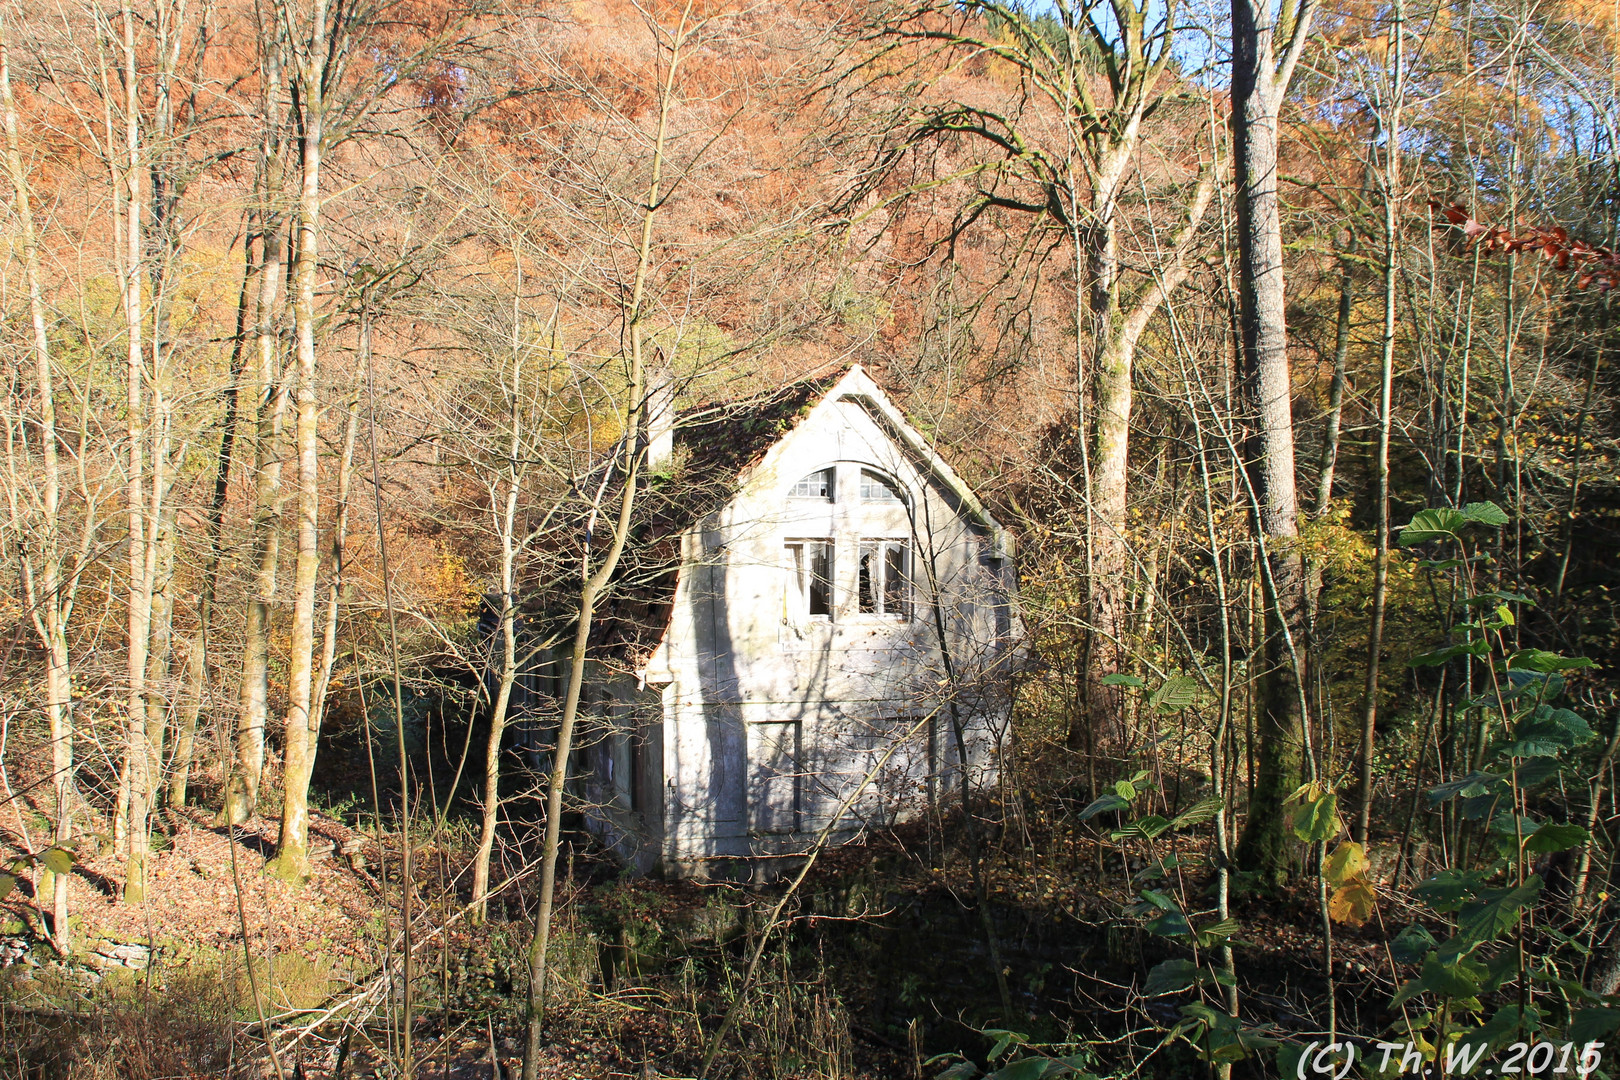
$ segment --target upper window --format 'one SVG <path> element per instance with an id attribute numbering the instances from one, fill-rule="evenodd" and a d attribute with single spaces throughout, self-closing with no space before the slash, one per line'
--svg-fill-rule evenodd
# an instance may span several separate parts
<path id="1" fill-rule="evenodd" d="M 832 500 L 834 496 L 834 471 L 831 467 L 811 473 L 800 479 L 789 492 L 792 497 Z"/>
<path id="2" fill-rule="evenodd" d="M 902 503 L 904 499 L 900 491 L 883 476 L 869 470 L 862 470 L 860 485 L 860 496 L 863 501 Z"/>

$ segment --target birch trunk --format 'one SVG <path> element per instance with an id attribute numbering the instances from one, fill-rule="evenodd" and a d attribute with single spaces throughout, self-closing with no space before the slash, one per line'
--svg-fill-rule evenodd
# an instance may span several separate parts
<path id="1" fill-rule="evenodd" d="M 1167 267 L 1134 299 L 1127 314 L 1118 312 L 1118 283 L 1111 284 L 1106 302 L 1109 314 L 1098 322 L 1106 336 L 1096 365 L 1092 489 L 1097 518 L 1090 620 L 1086 690 L 1090 723 L 1107 737 L 1092 740 L 1091 746 L 1115 741 L 1122 750 L 1128 743 L 1121 689 L 1100 680 L 1121 670 L 1125 653 L 1127 592 L 1132 556 L 1127 530 L 1129 440 L 1135 351 L 1149 321 L 1188 274 L 1186 256 L 1214 192 L 1214 172 L 1206 169 L 1195 190 L 1186 221 L 1175 238 Z M 1117 255 L 1104 264 L 1110 273 L 1117 273 Z"/>
<path id="2" fill-rule="evenodd" d="M 265 88 L 263 103 L 265 129 L 260 150 L 263 206 L 258 211 L 262 229 L 262 254 L 258 273 L 256 342 L 258 403 L 254 469 L 255 491 L 251 546 L 254 575 L 253 592 L 247 600 L 235 755 L 228 778 L 221 820 L 232 825 L 243 825 L 257 810 L 258 791 L 264 760 L 264 738 L 268 707 L 268 662 L 271 613 L 276 588 L 279 553 L 281 442 L 287 395 L 280 375 L 276 311 L 284 258 L 283 218 L 277 206 L 283 171 L 280 137 L 282 78 L 280 35 L 272 29 L 262 43 Z"/>
<path id="3" fill-rule="evenodd" d="M 128 779 L 128 804 L 126 826 L 127 855 L 124 890 L 124 901 L 134 903 L 144 900 L 149 849 L 148 820 L 151 783 L 146 735 L 146 674 L 151 617 L 152 581 L 145 481 L 145 360 L 143 340 L 142 281 L 143 276 L 140 178 L 141 154 L 134 20 L 127 0 L 121 6 L 124 101 L 124 186 L 122 233 L 124 252 L 122 302 L 127 342 L 126 397 L 127 421 L 126 495 L 128 519 L 128 643 L 125 762 Z"/>
<path id="4" fill-rule="evenodd" d="M 52 788 L 54 799 L 54 842 L 61 844 L 71 839 L 73 778 L 72 682 L 66 631 L 70 610 L 62 574 L 60 535 L 60 468 L 54 399 L 54 381 L 37 242 L 31 204 L 31 191 L 22 162 L 18 119 L 11 85 L 9 46 L 4 25 L 0 20 L 0 97 L 6 143 L 6 166 L 13 192 L 14 208 L 18 220 L 28 299 L 42 469 L 40 488 L 41 534 L 37 559 L 25 555 L 23 567 L 24 598 L 46 659 L 46 708 L 52 752 Z M 51 928 L 55 947 L 65 956 L 71 944 L 66 877 L 51 875 Z"/>
<path id="5" fill-rule="evenodd" d="M 270 869 L 291 882 L 308 878 L 308 791 L 314 756 L 310 721 L 314 658 L 314 623 L 319 562 L 317 518 L 319 505 L 316 382 L 315 294 L 321 202 L 320 175 L 325 105 L 326 11 L 324 0 L 316 0 L 312 14 L 312 36 L 299 66 L 298 85 L 301 96 L 301 183 L 298 212 L 298 246 L 293 287 L 297 361 L 297 412 L 295 436 L 299 485 L 297 539 L 289 669 L 289 705 L 285 720 L 284 794 L 278 850 Z"/>

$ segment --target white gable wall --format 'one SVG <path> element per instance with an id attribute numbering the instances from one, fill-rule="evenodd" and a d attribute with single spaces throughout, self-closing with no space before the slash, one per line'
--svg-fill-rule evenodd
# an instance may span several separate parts
<path id="1" fill-rule="evenodd" d="M 831 823 L 837 840 L 917 815 L 958 792 L 956 722 L 965 730 L 972 780 L 981 784 L 993 776 L 992 744 L 1005 719 L 1002 680 L 985 677 L 991 665 L 1004 666 L 1017 626 L 1010 605 L 1013 570 L 1003 535 L 952 474 L 895 438 L 896 415 L 857 367 L 745 476 L 735 500 L 684 537 L 685 558 L 665 639 L 644 673 L 650 690 L 662 689 L 662 813 L 646 816 L 664 866 L 674 872 L 719 872 L 713 862 L 803 851 Z M 857 582 L 862 541 L 904 543 L 911 565 L 905 617 L 860 612 Z M 833 541 L 833 610 L 826 616 L 809 614 L 788 543 L 820 540 Z M 825 467 L 835 470 L 834 499 L 794 498 L 788 493 L 800 478 Z M 860 499 L 862 469 L 879 471 L 905 494 L 904 504 Z M 948 671 L 939 646 L 931 581 L 936 583 L 953 669 Z M 840 806 L 875 767 L 878 777 L 843 814 Z"/>

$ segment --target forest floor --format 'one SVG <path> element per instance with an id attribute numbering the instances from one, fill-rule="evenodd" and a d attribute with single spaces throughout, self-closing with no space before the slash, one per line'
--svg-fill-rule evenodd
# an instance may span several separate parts
<path id="1" fill-rule="evenodd" d="M 400 890 L 397 831 L 380 849 L 362 817 L 312 814 L 312 878 L 295 888 L 263 872 L 278 826 L 263 816 L 228 831 L 200 808 L 157 815 L 147 897 L 137 904 L 119 900 L 123 868 L 104 839 L 83 849 L 70 883 L 73 947 L 65 963 L 52 948 L 28 878 L 0 906 L 0 1043 L 30 1077 L 275 1075 L 257 1032 L 260 1009 L 275 1026 L 289 1078 L 295 1066 L 304 1080 L 385 1075 L 399 1053 L 396 999 Z M 943 1050 L 982 1056 L 985 1028 L 1003 1027 L 965 855 L 946 829 L 883 832 L 861 846 L 828 851 L 800 890 L 790 944 L 772 952 L 743 1009 L 718 1075 L 926 1077 L 925 1060 Z M 772 892 L 734 885 L 630 879 L 587 851 L 564 867 L 553 959 L 554 993 L 542 1077 L 692 1075 L 737 986 Z M 1174 1003 L 1141 997 L 1141 978 L 1154 963 L 1176 954 L 1121 915 L 1143 887 L 1091 834 L 1054 830 L 996 844 L 987 865 L 999 945 L 1022 1026 L 1034 1041 L 1077 1039 L 1105 1045 L 1123 1030 L 1176 1022 Z M 416 1047 L 421 1076 L 489 1077 L 492 1051 L 506 1076 L 519 1060 L 526 937 L 532 928 L 533 874 L 519 873 L 499 889 L 488 926 L 475 928 L 464 918 L 470 847 L 466 828 L 424 828 L 415 844 Z M 1300 892 L 1238 901 L 1238 965 L 1246 1023 L 1300 1039 L 1323 1027 L 1319 912 Z M 1335 971 L 1342 1009 L 1373 1025 L 1396 984 L 1375 932 L 1336 927 Z M 0 821 L 0 858 L 43 848 L 45 815 L 14 766 L 9 781 L 23 791 Z M 1125 1058 L 1161 1052 L 1159 1076 L 1198 1074 L 1187 1054 L 1153 1050 L 1153 1039 L 1118 1049 Z M 1191 913 L 1208 902 L 1204 884 L 1184 888 Z"/>

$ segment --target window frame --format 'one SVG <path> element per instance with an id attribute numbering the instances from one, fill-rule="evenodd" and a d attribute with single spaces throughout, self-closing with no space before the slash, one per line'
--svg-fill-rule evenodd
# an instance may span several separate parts
<path id="1" fill-rule="evenodd" d="M 813 470 L 799 479 L 789 489 L 788 498 L 816 502 L 833 503 L 837 502 L 837 466 L 830 465 L 823 468 Z M 816 477 L 825 477 L 825 494 L 814 494 L 802 491 L 798 489 Z"/>
<path id="2" fill-rule="evenodd" d="M 784 545 L 789 561 L 788 570 L 797 592 L 796 607 L 798 616 L 818 620 L 831 620 L 837 610 L 837 564 L 836 541 L 831 537 L 785 538 Z M 825 586 L 825 611 L 816 611 L 815 597 L 813 587 L 817 580 L 813 551 L 820 549 L 826 553 L 826 569 L 820 580 Z"/>
<path id="3" fill-rule="evenodd" d="M 857 611 L 861 616 L 904 622 L 913 618 L 912 586 L 912 545 L 909 539 L 892 537 L 868 537 L 860 539 L 857 567 Z M 901 557 L 896 581 L 892 557 L 895 553 Z M 869 572 L 868 559 L 874 557 L 876 574 Z"/>
<path id="4" fill-rule="evenodd" d="M 861 465 L 857 492 L 861 502 L 883 505 L 909 506 L 909 500 L 905 491 L 898 479 L 877 469 Z M 886 494 L 878 495 L 868 494 L 875 487 L 880 489 Z"/>

